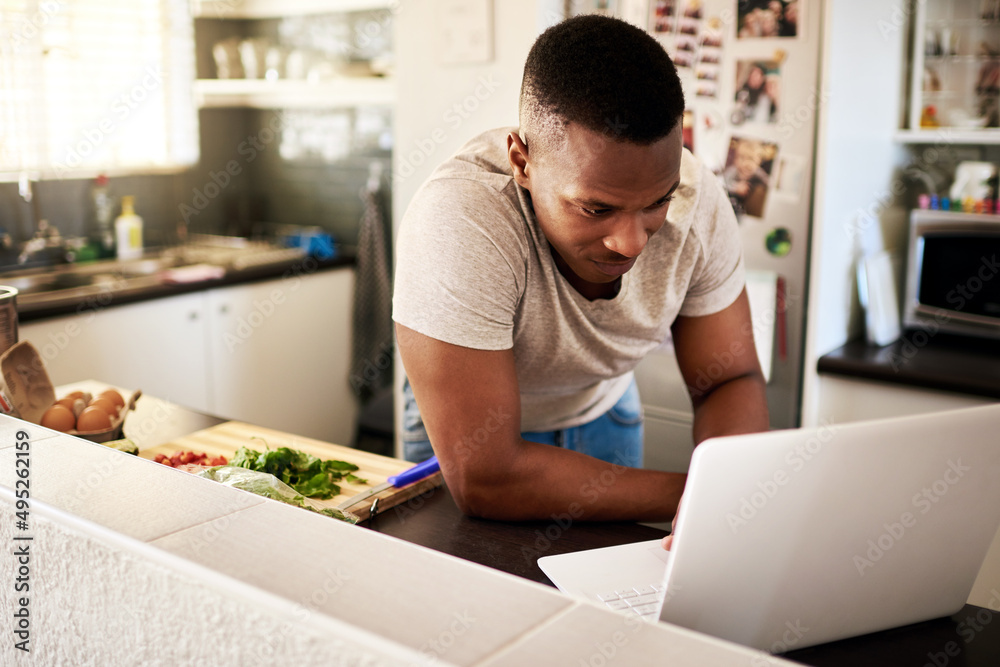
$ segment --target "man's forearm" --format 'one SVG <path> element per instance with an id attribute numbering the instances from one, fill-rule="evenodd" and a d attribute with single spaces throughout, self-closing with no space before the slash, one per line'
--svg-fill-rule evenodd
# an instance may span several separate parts
<path id="1" fill-rule="evenodd" d="M 766 398 L 766 387 L 762 375 L 752 374 L 733 379 L 720 385 L 703 397 L 694 397 L 694 413 L 693 436 L 696 444 L 712 437 L 767 431 L 769 427 L 769 419 Z"/>
<path id="2" fill-rule="evenodd" d="M 673 518 L 687 475 L 633 468 L 606 462 L 577 452 L 522 440 L 516 459 L 491 471 L 468 469 L 444 470 L 450 488 L 464 513 L 485 518 L 508 520 L 542 520 L 568 517 L 574 520 L 612 520 L 665 521 Z"/>

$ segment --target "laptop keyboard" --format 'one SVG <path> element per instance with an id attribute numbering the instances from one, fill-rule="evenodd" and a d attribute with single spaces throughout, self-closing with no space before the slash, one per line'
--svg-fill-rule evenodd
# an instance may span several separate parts
<path id="1" fill-rule="evenodd" d="M 648 585 L 608 592 L 597 595 L 598 600 L 606 605 L 610 609 L 626 613 L 636 613 L 645 620 L 654 621 L 658 619 L 661 604 L 665 597 L 665 589 L 661 583 Z"/>

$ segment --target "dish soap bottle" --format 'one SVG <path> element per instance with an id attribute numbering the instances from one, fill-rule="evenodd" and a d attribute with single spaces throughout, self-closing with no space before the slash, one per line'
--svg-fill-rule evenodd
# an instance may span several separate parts
<path id="1" fill-rule="evenodd" d="M 117 249 L 117 257 L 121 260 L 135 259 L 141 257 L 143 250 L 143 220 L 134 212 L 134 196 L 122 196 L 122 212 L 115 222 Z"/>

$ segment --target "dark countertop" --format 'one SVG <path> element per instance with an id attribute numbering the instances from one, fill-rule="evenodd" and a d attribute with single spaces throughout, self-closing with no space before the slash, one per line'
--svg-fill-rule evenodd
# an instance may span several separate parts
<path id="1" fill-rule="evenodd" d="M 385 534 L 551 586 L 551 582 L 537 566 L 537 559 L 543 556 L 659 538 L 667 534 L 656 528 L 629 522 L 575 522 L 568 518 L 564 521 L 506 522 L 469 518 L 459 511 L 447 487 L 443 486 L 426 492 L 359 525 Z M 998 610 L 968 605 L 950 616 L 785 653 L 781 657 L 814 667 L 880 667 L 886 665 L 905 667 L 925 667 L 929 664 L 963 665 L 967 667 L 994 667 L 1000 654 L 1000 623 L 992 623 Z M 759 665 L 771 664 L 768 653 L 761 653 Z"/>
<path id="2" fill-rule="evenodd" d="M 872 346 L 864 340 L 855 340 L 821 357 L 816 368 L 821 373 L 873 380 L 907 386 L 954 392 L 1000 399 L 1000 341 L 939 334 L 932 336 L 922 331 L 907 331 L 898 341 L 883 347 Z"/>
<path id="3" fill-rule="evenodd" d="M 453 555 L 544 584 L 553 585 L 537 565 L 537 559 L 543 556 L 662 538 L 669 533 L 653 527 L 631 522 L 595 522 L 575 521 L 567 515 L 564 519 L 555 518 L 548 521 L 509 522 L 470 518 L 459 511 L 447 487 L 443 486 L 427 491 L 360 524 L 381 533 Z"/>
<path id="4" fill-rule="evenodd" d="M 78 313 L 88 309 L 104 308 L 215 288 L 283 277 L 303 277 L 315 272 L 354 265 L 354 256 L 345 254 L 326 260 L 319 260 L 309 256 L 235 270 L 228 270 L 223 277 L 184 283 L 166 283 L 153 276 L 129 279 L 110 284 L 92 286 L 85 289 L 71 289 L 20 295 L 17 300 L 19 322 L 27 322 L 62 315 Z M 0 285 L 4 280 L 4 275 L 0 273 Z"/>
<path id="5" fill-rule="evenodd" d="M 589 522 L 555 519 L 550 521 L 514 522 L 489 521 L 467 517 L 459 511 L 447 487 L 443 486 L 428 491 L 361 523 L 361 527 L 548 585 L 553 585 L 537 566 L 537 559 L 541 556 L 660 538 L 667 533 L 654 527 L 627 522 Z M 781 657 L 815 667 L 861 667 L 889 665 L 904 667 L 924 667 L 928 664 L 964 665 L 968 667 L 995 666 L 1000 655 L 1000 623 L 992 623 L 999 609 L 990 602 L 990 608 L 967 605 L 951 616 L 789 652 Z M 174 426 L 175 430 L 207 428 L 225 420 L 181 408 L 177 412 L 184 413 Z M 760 664 L 769 664 L 768 653 L 760 653 Z"/>

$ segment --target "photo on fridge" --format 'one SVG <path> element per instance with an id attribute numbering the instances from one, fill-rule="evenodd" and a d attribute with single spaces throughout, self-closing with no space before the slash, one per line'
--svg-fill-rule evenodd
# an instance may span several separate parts
<path id="1" fill-rule="evenodd" d="M 732 113 L 731 121 L 735 126 L 745 122 L 768 123 L 776 123 L 778 119 L 781 84 L 780 62 L 774 61 L 751 60 L 738 60 L 736 70 L 735 94 L 734 98 L 735 106 Z"/>
<path id="2" fill-rule="evenodd" d="M 732 136 L 730 142 L 723 174 L 723 180 L 731 202 L 738 216 L 762 217 L 766 200 L 770 186 L 771 172 L 777 156 L 778 144 L 755 139 Z"/>
<path id="3" fill-rule="evenodd" d="M 800 0 L 738 0 L 737 7 L 737 39 L 797 37 L 799 28 Z"/>

